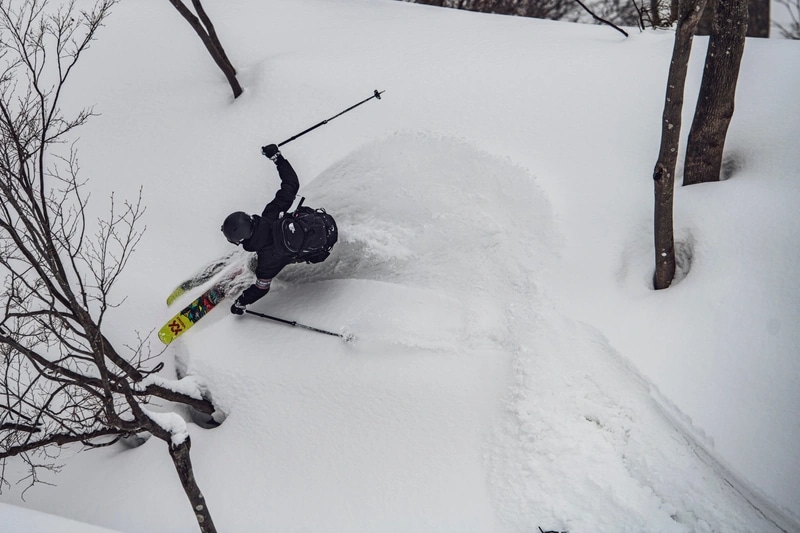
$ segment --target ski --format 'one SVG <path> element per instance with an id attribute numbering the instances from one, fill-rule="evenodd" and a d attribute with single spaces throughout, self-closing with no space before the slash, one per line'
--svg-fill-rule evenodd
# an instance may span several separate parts
<path id="1" fill-rule="evenodd" d="M 218 305 L 228 294 L 237 292 L 244 284 L 239 277 L 248 270 L 247 264 L 237 267 L 175 315 L 159 330 L 158 337 L 166 346 L 192 327 Z"/>
<path id="2" fill-rule="evenodd" d="M 177 286 L 171 294 L 167 297 L 166 302 L 169 306 L 178 298 L 188 291 L 202 285 L 211 279 L 231 263 L 232 258 L 240 251 L 236 250 L 210 262 L 191 277 L 187 279 Z"/>

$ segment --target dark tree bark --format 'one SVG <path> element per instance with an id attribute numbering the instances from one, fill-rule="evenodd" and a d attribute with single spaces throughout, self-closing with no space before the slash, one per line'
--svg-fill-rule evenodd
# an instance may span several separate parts
<path id="1" fill-rule="evenodd" d="M 655 261 L 654 288 L 658 290 L 669 287 L 675 275 L 675 264 L 673 214 L 674 177 L 678 152 L 684 89 L 688 65 L 694 34 L 705 4 L 705 0 L 681 0 L 680 5 L 678 22 L 669 73 L 662 122 L 661 146 L 653 174 L 655 189 L 654 229 Z"/>
<path id="2" fill-rule="evenodd" d="M 718 0 L 707 0 L 702 16 L 698 24 L 695 34 L 699 36 L 709 36 L 711 33 Z"/>
<path id="3" fill-rule="evenodd" d="M 236 76 L 236 71 L 226 54 L 219 40 L 214 27 L 201 4 L 200 0 L 192 0 L 192 3 L 197 13 L 196 17 L 181 0 L 169 0 L 170 2 L 187 22 L 189 23 L 201 40 L 217 65 L 223 73 L 231 87 L 234 97 L 237 98 L 244 92 Z"/>
<path id="4" fill-rule="evenodd" d="M 765 38 L 769 37 L 769 33 L 771 21 L 770 16 L 770 0 L 747 0 L 745 7 L 747 13 L 745 16 L 747 20 L 747 37 L 756 37 Z M 708 0 L 703 16 L 697 30 L 696 35 L 711 35 L 716 11 L 717 0 Z"/>
<path id="5" fill-rule="evenodd" d="M 748 9 L 746 0 L 718 0 L 709 41 L 700 91 L 693 121 L 688 140 L 684 171 L 683 185 L 687 185 L 720 180 L 724 146 L 728 128 L 734 112 L 735 94 L 742 56 L 744 51 Z"/>
<path id="6" fill-rule="evenodd" d="M 185 492 L 192 505 L 201 533 L 216 533 L 216 529 L 210 513 L 207 508 L 203 494 L 196 482 L 194 477 L 190 454 L 191 443 L 189 436 L 186 439 L 178 444 L 169 444 L 170 453 L 175 467 Z"/>
<path id="7" fill-rule="evenodd" d="M 662 26 L 663 22 L 660 15 L 660 0 L 650 0 L 650 8 L 649 12 L 652 26 L 657 27 Z"/>
<path id="8" fill-rule="evenodd" d="M 670 0 L 670 22 L 674 22 L 678 20 L 679 12 L 679 0 Z"/>
<path id="9" fill-rule="evenodd" d="M 749 37 L 768 38 L 769 36 L 771 22 L 770 15 L 770 0 L 750 0 L 748 6 L 747 27 L 747 31 L 746 35 Z"/>

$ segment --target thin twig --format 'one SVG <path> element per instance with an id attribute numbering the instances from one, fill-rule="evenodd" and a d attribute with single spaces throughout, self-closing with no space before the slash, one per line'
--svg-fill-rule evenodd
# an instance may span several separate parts
<path id="1" fill-rule="evenodd" d="M 598 16 L 592 11 L 580 0 L 574 0 L 585 10 L 596 20 L 604 24 L 608 25 L 612 27 L 621 33 L 628 38 L 629 34 L 614 24 Z"/>

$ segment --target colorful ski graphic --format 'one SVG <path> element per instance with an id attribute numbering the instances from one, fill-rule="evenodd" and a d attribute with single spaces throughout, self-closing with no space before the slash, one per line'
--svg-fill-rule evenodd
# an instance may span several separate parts
<path id="1" fill-rule="evenodd" d="M 246 270 L 246 266 L 241 266 L 225 277 L 183 309 L 165 324 L 158 332 L 158 337 L 166 346 L 192 327 L 222 301 L 228 293 L 239 288 L 240 283 L 236 283 L 236 278 Z"/>
<path id="2" fill-rule="evenodd" d="M 217 287 L 214 287 L 192 302 L 159 330 L 158 335 L 160 340 L 165 344 L 170 344 L 173 340 L 187 331 L 198 321 L 215 307 L 224 297 L 224 293 L 220 292 Z"/>

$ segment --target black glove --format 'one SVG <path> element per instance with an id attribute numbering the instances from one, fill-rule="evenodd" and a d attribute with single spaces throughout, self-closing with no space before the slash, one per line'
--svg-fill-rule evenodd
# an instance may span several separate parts
<path id="1" fill-rule="evenodd" d="M 277 145 L 273 144 L 270 144 L 262 147 L 262 154 L 268 158 L 276 162 L 281 155 Z"/>
<path id="2" fill-rule="evenodd" d="M 246 307 L 245 305 L 240 303 L 238 299 L 237 299 L 231 307 L 231 313 L 238 315 L 243 315 Z"/>

